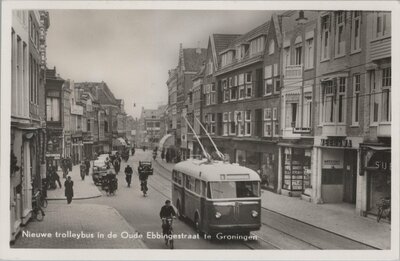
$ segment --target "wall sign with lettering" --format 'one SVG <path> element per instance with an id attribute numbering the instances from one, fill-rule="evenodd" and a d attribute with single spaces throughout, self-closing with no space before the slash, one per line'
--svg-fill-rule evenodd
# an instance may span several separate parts
<path id="1" fill-rule="evenodd" d="M 335 139 L 330 138 L 326 139 L 321 139 L 321 146 L 336 147 L 344 147 L 351 148 L 352 146 L 352 140 L 346 139 Z"/>

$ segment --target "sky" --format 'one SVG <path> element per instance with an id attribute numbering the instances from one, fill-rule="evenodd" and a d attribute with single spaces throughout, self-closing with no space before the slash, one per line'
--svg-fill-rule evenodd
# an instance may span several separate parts
<path id="1" fill-rule="evenodd" d="M 62 78 L 72 80 L 76 82 L 89 81 L 98 82 L 105 81 L 117 99 L 124 99 L 126 112 L 134 117 L 140 117 L 141 107 L 153 109 L 162 104 L 167 104 L 168 94 L 166 82 L 168 78 L 168 70 L 176 67 L 178 63 L 179 46 L 181 42 L 184 48 L 207 48 L 209 35 L 213 33 L 227 33 L 242 34 L 247 32 L 269 20 L 271 11 L 198 11 L 150 10 L 49 10 L 50 16 L 50 25 L 47 35 L 47 66 L 51 68 L 55 67 Z"/>

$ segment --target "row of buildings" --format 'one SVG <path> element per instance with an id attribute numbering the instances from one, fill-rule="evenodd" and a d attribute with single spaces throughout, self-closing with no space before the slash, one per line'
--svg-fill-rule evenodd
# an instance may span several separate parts
<path id="1" fill-rule="evenodd" d="M 75 83 L 70 80 L 64 80 L 57 74 L 56 69 L 47 69 L 46 64 L 46 36 L 50 23 L 49 13 L 45 11 L 14 10 L 12 14 L 11 43 L 11 88 L 11 117 L 10 158 L 10 240 L 14 241 L 23 226 L 28 222 L 31 216 L 33 195 L 42 188 L 42 180 L 46 178 L 47 165 L 51 162 L 59 166 L 61 158 L 70 157 L 75 164 L 86 158 L 92 159 L 95 153 L 107 152 L 127 145 L 131 142 L 134 123 L 133 118 L 125 113 L 123 100 L 116 98 L 105 82 L 94 83 L 90 82 Z"/>
<path id="2" fill-rule="evenodd" d="M 203 124 L 220 150 L 229 157 L 230 161 L 246 166 L 260 173 L 264 188 L 287 196 L 297 196 L 315 203 L 350 203 L 361 215 L 376 214 L 376 204 L 383 197 L 390 197 L 391 177 L 391 13 L 366 11 L 288 11 L 272 15 L 265 23 L 244 34 L 213 34 L 209 36 L 207 48 L 180 48 L 177 67 L 169 70 L 168 87 L 168 106 L 166 110 L 166 135 L 159 144 L 166 142 L 181 152 L 183 159 L 201 152 L 199 145 L 185 119 L 189 121 L 210 154 L 214 149 L 196 118 Z"/>

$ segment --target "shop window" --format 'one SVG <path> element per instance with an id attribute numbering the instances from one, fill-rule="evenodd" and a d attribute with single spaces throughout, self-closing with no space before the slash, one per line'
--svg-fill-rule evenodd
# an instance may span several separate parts
<path id="1" fill-rule="evenodd" d="M 284 168 L 283 172 L 284 174 L 282 182 L 282 188 L 287 190 L 296 191 L 300 191 L 304 192 L 306 188 L 310 188 L 310 181 L 303 182 L 305 181 L 305 170 L 307 170 L 307 175 L 311 174 L 311 171 L 308 169 L 311 169 L 311 150 L 300 149 L 296 148 L 284 148 L 283 153 L 284 164 Z M 308 181 L 311 179 L 307 177 Z"/>
<path id="2" fill-rule="evenodd" d="M 272 153 L 262 153 L 261 156 L 261 167 L 260 171 L 261 179 L 261 184 L 263 188 L 274 190 L 276 187 L 276 183 L 277 173 L 275 170 L 275 155 Z"/>

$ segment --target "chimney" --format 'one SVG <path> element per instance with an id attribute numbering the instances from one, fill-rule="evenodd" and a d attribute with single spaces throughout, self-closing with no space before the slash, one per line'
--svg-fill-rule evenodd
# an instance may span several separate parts
<path id="1" fill-rule="evenodd" d="M 196 52 L 197 54 L 201 54 L 200 41 L 198 41 L 197 44 Z"/>
<path id="2" fill-rule="evenodd" d="M 306 23 L 308 19 L 304 17 L 304 11 L 300 10 L 302 11 L 299 11 L 299 16 L 296 20 L 298 24 L 304 24 Z"/>

